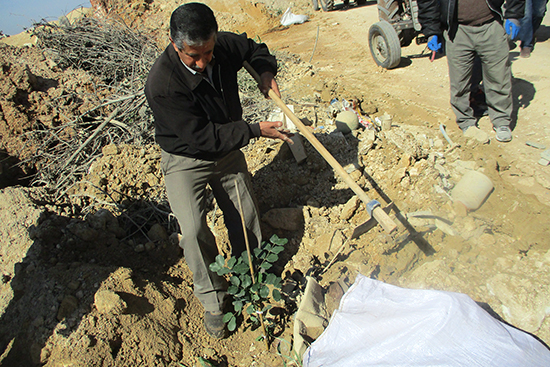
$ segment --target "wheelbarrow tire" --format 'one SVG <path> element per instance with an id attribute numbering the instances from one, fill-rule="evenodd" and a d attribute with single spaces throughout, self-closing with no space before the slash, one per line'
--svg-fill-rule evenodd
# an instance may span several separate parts
<path id="1" fill-rule="evenodd" d="M 332 11 L 334 8 L 334 0 L 319 0 L 322 8 L 324 12 Z"/>
<path id="2" fill-rule="evenodd" d="M 369 30 L 369 45 L 372 56 L 377 65 L 387 69 L 395 68 L 400 63 L 401 57 L 401 50 L 400 41 L 397 33 L 391 24 L 386 21 L 381 21 L 372 25 Z"/>
<path id="3" fill-rule="evenodd" d="M 379 20 L 384 20 L 389 22 L 398 20 L 400 13 L 399 0 L 377 0 L 377 7 L 379 15 Z"/>
<path id="4" fill-rule="evenodd" d="M 314 9 L 314 11 L 318 11 L 320 9 L 318 0 L 312 0 L 312 4 Z"/>

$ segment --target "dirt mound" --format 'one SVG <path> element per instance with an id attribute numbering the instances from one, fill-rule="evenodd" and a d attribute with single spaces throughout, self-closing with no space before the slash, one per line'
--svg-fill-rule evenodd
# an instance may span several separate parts
<path id="1" fill-rule="evenodd" d="M 82 114 L 97 104 L 100 97 L 94 93 L 95 80 L 87 72 L 72 69 L 62 70 L 47 56 L 47 52 L 33 47 L 25 47 L 21 48 L 0 44 L 0 63 L 2 67 L 1 77 L 0 104 L 0 150 L 6 155 L 21 163 L 22 173 L 20 178 L 39 169 L 36 165 L 37 146 L 35 141 L 29 138 L 28 133 L 37 129 L 46 129 L 70 122 L 73 116 Z M 74 131 L 67 129 L 59 132 L 60 136 L 69 141 Z M 7 171 L 0 174 L 4 178 Z M 18 177 L 10 177 L 12 181 Z"/>

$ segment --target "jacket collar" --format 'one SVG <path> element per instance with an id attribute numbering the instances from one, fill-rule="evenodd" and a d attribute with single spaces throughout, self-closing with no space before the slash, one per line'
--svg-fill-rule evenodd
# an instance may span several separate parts
<path id="1" fill-rule="evenodd" d="M 194 74 L 189 70 L 185 66 L 182 62 L 174 48 L 172 44 L 169 44 L 166 50 L 171 63 L 174 65 L 174 69 L 184 80 L 186 85 L 193 90 L 197 88 L 197 87 L 204 78 L 198 73 Z"/>

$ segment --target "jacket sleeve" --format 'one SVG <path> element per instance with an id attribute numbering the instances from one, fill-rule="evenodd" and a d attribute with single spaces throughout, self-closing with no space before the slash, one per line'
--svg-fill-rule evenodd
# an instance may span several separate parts
<path id="1" fill-rule="evenodd" d="M 524 15 L 525 4 L 526 0 L 507 0 L 505 6 L 504 18 L 507 19 L 516 19 L 520 20 Z"/>
<path id="2" fill-rule="evenodd" d="M 276 75 L 277 71 L 277 62 L 275 57 L 271 55 L 267 46 L 263 43 L 257 43 L 251 39 L 249 39 L 245 33 L 239 35 L 231 33 L 220 32 L 218 41 L 220 45 L 227 49 L 232 60 L 232 64 L 235 65 L 237 71 L 241 69 L 244 61 L 248 61 L 260 76 L 264 72 L 269 71 Z"/>
<path id="3" fill-rule="evenodd" d="M 434 35 L 442 35 L 440 16 L 441 9 L 440 6 L 440 0 L 417 0 L 417 4 L 419 9 L 418 19 L 422 27 L 422 33 L 427 37 Z"/>

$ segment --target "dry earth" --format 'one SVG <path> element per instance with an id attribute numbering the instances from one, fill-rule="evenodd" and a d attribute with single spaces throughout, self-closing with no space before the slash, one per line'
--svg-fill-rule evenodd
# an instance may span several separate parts
<path id="1" fill-rule="evenodd" d="M 438 289 L 465 293 L 503 320 L 550 344 L 550 237 L 550 167 L 537 164 L 541 151 L 525 143 L 532 142 L 550 147 L 547 107 L 550 91 L 548 26 L 542 25 L 533 57 L 519 60 L 517 47 L 509 53 L 513 63 L 515 120 L 514 140 L 506 145 L 495 141 L 487 117 L 478 122 L 491 138 L 486 144 L 461 136 L 448 105 L 448 77 L 445 57 L 431 61 L 423 54 L 425 45 L 403 47 L 401 64 L 394 70 L 381 69 L 372 61 L 368 47 L 368 29 L 377 19 L 375 3 L 327 12 L 314 12 L 308 0 L 294 1 L 292 12 L 311 16 L 307 23 L 282 28 L 277 21 L 289 4 L 285 1 L 207 1 L 216 10 L 222 30 L 245 31 L 252 37 L 258 36 L 280 57 L 283 70 L 279 78 L 284 98 L 370 197 L 388 207 L 399 228 L 396 234 L 388 235 L 378 226 L 352 239 L 353 230 L 368 219 L 365 207 L 306 141 L 307 161 L 297 165 L 286 145 L 261 139 L 244 148 L 262 213 L 266 238 L 274 233 L 290 241 L 275 270 L 288 282 L 298 280 L 297 288 L 287 287 L 288 297 L 279 305 L 287 311 L 276 317 L 279 338 L 292 342 L 292 316 L 303 275 L 314 275 L 324 287 L 341 278 L 351 283 L 358 272 L 402 287 Z M 269 351 L 256 338 L 261 331 L 241 326 L 225 340 L 213 341 L 202 330 L 202 308 L 191 293 L 191 275 L 171 235 L 177 230 L 173 219 L 156 220 L 168 214 L 163 206 L 152 211 L 150 199 L 164 196 L 157 146 L 106 146 L 86 177 L 67 196 L 57 200 L 45 188 L 20 186 L 22 177 L 40 166 L 22 166 L 23 173 L 11 165 L 35 154 L 25 143 L 25 133 L 37 126 L 55 126 L 90 107 L 98 100 L 70 98 L 90 94 L 93 78 L 78 70 L 61 70 L 38 49 L 1 46 L 0 112 L 2 161 L 0 203 L 0 265 L 2 273 L 0 288 L 0 366 L 201 366 L 207 361 L 220 366 L 283 366 L 283 358 L 277 355 L 277 340 Z M 393 118 L 391 131 L 358 130 L 346 136 L 336 132 L 327 112 L 331 99 L 359 99 L 363 113 L 373 118 L 389 113 Z M 113 2 L 113 12 L 135 27 L 148 27 L 164 46 L 169 14 L 179 3 L 174 1 Z M 492 180 L 495 189 L 478 210 L 466 213 L 453 204 L 448 194 L 468 170 L 480 170 Z M 209 217 L 222 250 L 228 247 L 221 214 L 213 211 Z M 129 213 L 143 213 L 145 223 L 138 228 L 128 220 Z M 451 149 L 438 128 L 444 123 L 452 140 L 461 146 Z M 51 111 L 47 107 L 60 97 L 68 100 L 62 110 Z M 347 240 L 335 263 L 326 267 Z"/>

